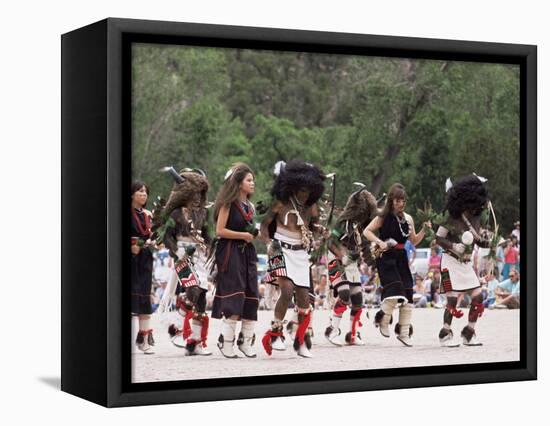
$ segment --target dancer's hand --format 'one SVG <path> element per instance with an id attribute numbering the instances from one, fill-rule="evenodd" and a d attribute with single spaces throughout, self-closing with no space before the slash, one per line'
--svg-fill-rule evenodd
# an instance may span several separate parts
<path id="1" fill-rule="evenodd" d="M 384 241 L 380 240 L 377 244 L 380 248 L 383 251 L 387 251 L 389 247 L 388 248 L 388 244 Z"/>
<path id="2" fill-rule="evenodd" d="M 251 243 L 255 238 L 254 235 L 251 234 L 247 232 L 244 232 L 243 234 L 243 238 L 247 243 Z"/>

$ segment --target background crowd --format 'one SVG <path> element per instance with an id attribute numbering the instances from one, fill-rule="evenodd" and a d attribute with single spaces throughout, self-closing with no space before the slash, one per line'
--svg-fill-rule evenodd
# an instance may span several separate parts
<path id="1" fill-rule="evenodd" d="M 474 267 L 482 286 L 485 307 L 491 309 L 519 309 L 520 293 L 520 225 L 518 220 L 511 234 L 498 245 L 494 268 L 487 260 L 487 252 L 483 249 L 475 249 L 473 256 Z M 440 264 L 442 250 L 433 240 L 429 248 L 429 255 L 425 258 L 417 257 L 417 252 L 424 249 L 418 249 L 408 242 L 406 248 L 415 285 L 413 299 L 415 308 L 444 308 L 446 302 L 444 294 L 440 294 L 441 275 Z M 166 288 L 173 265 L 173 261 L 164 247 L 154 253 L 152 298 L 153 310 L 156 310 Z M 321 256 L 316 264 L 311 266 L 316 309 L 329 309 L 333 306 L 335 297 L 328 281 L 326 256 Z M 379 308 L 381 299 L 380 281 L 376 269 L 362 262 L 360 266 L 364 305 L 368 308 Z M 260 310 L 272 310 L 279 295 L 277 287 L 265 282 L 266 268 L 266 255 L 258 254 L 258 281 L 260 293 Z M 211 309 L 214 293 L 213 275 L 208 277 L 207 310 Z M 471 302 L 466 294 L 459 302 L 460 308 L 467 308 Z"/>

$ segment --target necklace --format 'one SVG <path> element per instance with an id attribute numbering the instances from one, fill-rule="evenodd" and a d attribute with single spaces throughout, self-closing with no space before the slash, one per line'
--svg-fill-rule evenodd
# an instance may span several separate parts
<path id="1" fill-rule="evenodd" d="M 293 207 L 297 214 L 298 220 L 296 221 L 300 224 L 301 222 L 302 244 L 307 252 L 310 249 L 313 237 L 313 233 L 308 229 L 303 220 L 300 213 L 299 209 L 303 211 L 303 207 L 293 195 L 290 199 Z M 299 207 L 297 209 L 296 203 Z"/>
<path id="2" fill-rule="evenodd" d="M 254 210 L 251 205 L 247 202 L 246 203 L 242 202 L 235 203 L 235 204 L 240 213 L 245 220 L 246 222 L 250 222 L 252 219 L 254 215 Z M 248 212 L 245 211 L 245 207 L 248 207 Z"/>
<path id="3" fill-rule="evenodd" d="M 150 219 L 148 215 L 143 212 L 143 210 L 132 209 L 132 213 L 136 224 L 137 229 L 141 236 L 146 237 L 147 237 L 151 234 L 150 229 Z M 138 215 L 138 212 L 143 214 L 145 225 L 144 227 Z"/>
<path id="4" fill-rule="evenodd" d="M 403 237 L 408 238 L 410 234 L 410 225 L 409 227 L 405 217 L 401 218 L 397 215 L 393 215 L 396 217 L 400 230 L 401 233 Z M 402 224 L 407 224 L 407 232 L 405 233 L 403 229 Z"/>

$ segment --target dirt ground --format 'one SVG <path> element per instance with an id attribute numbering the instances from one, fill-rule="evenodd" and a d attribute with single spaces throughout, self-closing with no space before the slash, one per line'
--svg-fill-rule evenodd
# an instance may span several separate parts
<path id="1" fill-rule="evenodd" d="M 432 308 L 414 309 L 413 316 L 414 334 L 412 347 L 404 347 L 395 337 L 384 338 L 374 326 L 372 321 L 376 310 L 370 308 L 368 320 L 363 313 L 361 332 L 366 345 L 337 347 L 325 340 L 324 333 L 329 317 L 330 310 L 315 310 L 312 323 L 314 333 L 312 353 L 314 358 L 308 359 L 298 357 L 287 340 L 287 351 L 274 353 L 270 358 L 261 347 L 261 337 L 268 328 L 273 315 L 272 311 L 259 311 L 255 346 L 258 356 L 254 360 L 243 357 L 236 359 L 225 359 L 215 346 L 221 325 L 219 320 L 211 319 L 208 345 L 213 354 L 206 357 L 198 356 L 184 357 L 184 349 L 177 348 L 172 344 L 166 331 L 169 323 L 174 319 L 181 328 L 181 317 L 175 313 L 152 316 L 156 342 L 154 355 L 146 355 L 135 350 L 132 356 L 133 382 L 147 382 L 283 374 L 422 366 L 514 361 L 519 360 L 519 310 L 486 310 L 476 326 L 478 341 L 484 342 L 482 347 L 441 348 L 437 336 L 442 322 L 443 310 Z M 454 318 L 453 329 L 456 336 L 467 323 L 467 315 L 458 320 Z M 344 316 L 341 326 L 343 334 L 349 330 L 349 310 Z M 287 319 L 291 317 L 290 310 Z"/>

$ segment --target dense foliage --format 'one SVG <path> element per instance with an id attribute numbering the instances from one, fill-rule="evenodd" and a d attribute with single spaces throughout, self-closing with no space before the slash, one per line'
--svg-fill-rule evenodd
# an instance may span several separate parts
<path id="1" fill-rule="evenodd" d="M 208 199 L 213 200 L 227 169 L 237 160 L 250 164 L 257 174 L 257 200 L 265 199 L 272 180 L 272 168 L 276 161 L 300 158 L 320 165 L 324 171 L 337 173 L 337 205 L 343 205 L 355 182 L 362 182 L 376 195 L 383 193 L 394 182 L 404 183 L 409 195 L 408 211 L 413 214 L 428 201 L 435 211 L 442 211 L 445 197 L 444 185 L 446 178 L 474 172 L 489 179 L 489 189 L 502 230 L 509 231 L 519 216 L 519 67 L 509 65 L 284 52 L 146 45 L 136 45 L 133 50 L 132 90 L 133 108 L 133 177 L 149 183 L 152 196 L 167 195 L 173 182 L 158 170 L 164 166 L 203 168 L 207 173 L 212 187 Z"/>

